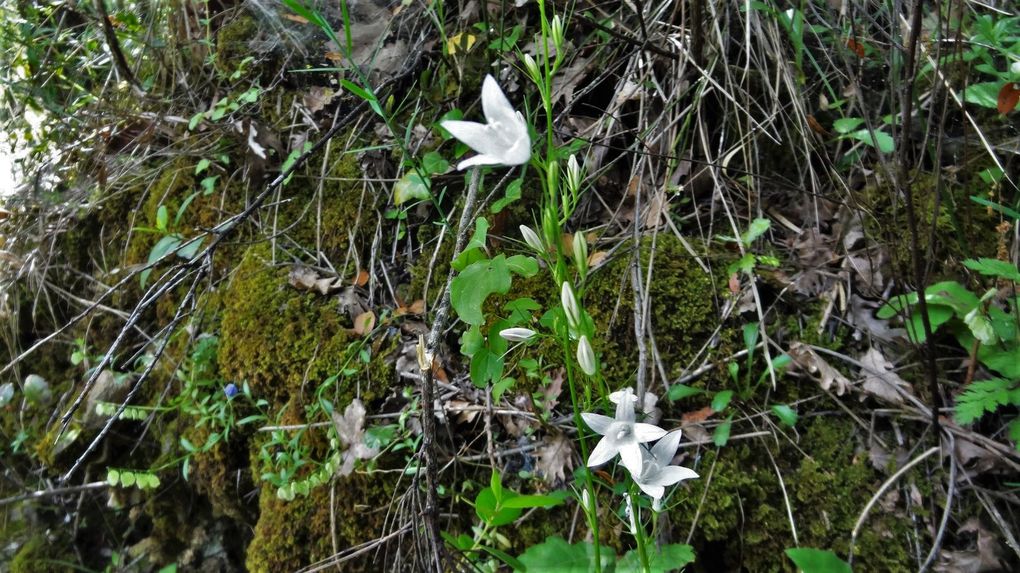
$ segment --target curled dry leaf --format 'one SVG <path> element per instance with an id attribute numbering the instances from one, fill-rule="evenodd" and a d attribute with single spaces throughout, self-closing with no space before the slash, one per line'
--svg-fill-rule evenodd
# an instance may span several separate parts
<path id="1" fill-rule="evenodd" d="M 819 383 L 823 390 L 830 390 L 835 386 L 834 390 L 837 395 L 843 395 L 850 386 L 850 381 L 837 370 L 820 357 L 812 348 L 799 342 L 790 345 L 789 354 L 796 364 L 807 372 L 819 376 Z"/>
<path id="2" fill-rule="evenodd" d="M 408 306 L 400 305 L 394 312 L 394 316 L 413 315 L 420 315 L 424 313 L 425 307 L 425 303 L 423 299 L 418 299 Z"/>
<path id="3" fill-rule="evenodd" d="M 894 365 L 888 361 L 878 349 L 872 347 L 862 356 L 858 359 L 863 366 L 861 373 L 864 377 L 863 388 L 864 392 L 892 404 L 903 404 L 905 395 L 911 393 L 911 386 L 893 371 Z"/>
<path id="4" fill-rule="evenodd" d="M 546 481 L 551 484 L 560 483 L 565 479 L 568 471 L 572 469 L 573 449 L 572 442 L 564 434 L 558 433 L 545 439 L 542 446 L 537 449 L 536 453 L 537 461 L 536 468 Z"/>
<path id="5" fill-rule="evenodd" d="M 997 108 L 1000 114 L 1006 114 L 1015 109 L 1020 99 L 1020 83 L 1012 82 L 1008 82 L 1000 89 L 997 100 Z"/>
<path id="6" fill-rule="evenodd" d="M 360 399 L 354 399 L 346 408 L 342 416 L 336 410 L 332 414 L 332 421 L 340 440 L 347 449 L 343 455 L 343 462 L 338 471 L 339 476 L 346 476 L 352 473 L 355 462 L 360 459 L 368 459 L 373 457 L 378 453 L 377 449 L 368 447 L 364 440 L 364 426 L 366 410 Z"/>
<path id="7" fill-rule="evenodd" d="M 294 266 L 291 270 L 288 277 L 289 284 L 295 288 L 302 290 L 317 292 L 323 295 L 327 295 L 339 291 L 342 287 L 342 281 L 335 277 L 329 278 L 321 277 L 318 272 L 310 268 L 301 266 Z"/>

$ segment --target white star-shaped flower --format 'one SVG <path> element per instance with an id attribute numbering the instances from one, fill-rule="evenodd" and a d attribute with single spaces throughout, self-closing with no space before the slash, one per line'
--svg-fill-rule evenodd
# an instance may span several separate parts
<path id="1" fill-rule="evenodd" d="M 593 467 L 607 463 L 619 453 L 624 467 L 634 476 L 640 475 L 643 465 L 641 443 L 651 442 L 663 437 L 667 431 L 651 424 L 635 423 L 634 402 L 630 395 L 634 392 L 628 388 L 623 390 L 617 403 L 615 419 L 607 416 L 591 413 L 581 413 L 582 417 L 588 426 L 603 437 L 590 454 L 587 465 Z"/>
<path id="2" fill-rule="evenodd" d="M 487 75 L 483 81 L 482 92 L 482 108 L 486 120 L 485 124 L 467 121 L 448 120 L 441 122 L 441 126 L 458 139 L 480 154 L 460 162 L 457 167 L 459 171 L 475 165 L 520 165 L 529 161 L 531 152 L 531 144 L 527 124 L 520 112 L 515 111 L 495 80 L 491 75 Z"/>
<path id="3" fill-rule="evenodd" d="M 658 505 L 665 492 L 665 487 L 686 479 L 699 478 L 698 474 L 691 469 L 670 464 L 677 450 L 681 436 L 681 430 L 674 430 L 663 437 L 649 451 L 642 448 L 642 468 L 639 475 L 632 472 L 635 481 L 642 491 L 653 498 L 655 505 Z"/>

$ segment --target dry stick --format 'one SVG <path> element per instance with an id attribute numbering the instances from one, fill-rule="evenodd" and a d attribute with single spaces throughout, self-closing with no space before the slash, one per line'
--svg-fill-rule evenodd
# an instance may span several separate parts
<path id="1" fill-rule="evenodd" d="M 918 296 L 918 309 L 921 315 L 925 338 L 922 351 L 926 359 L 926 372 L 929 384 L 929 390 L 932 395 L 931 422 L 935 439 L 939 440 L 940 432 L 938 413 L 941 407 L 931 323 L 927 310 L 927 302 L 924 294 L 925 280 L 924 264 L 919 243 L 919 234 L 912 189 L 913 184 L 910 180 L 910 159 L 909 148 L 912 120 L 913 96 L 915 77 L 915 57 L 922 24 L 922 8 L 924 0 L 915 0 L 906 51 L 906 57 L 904 69 L 905 79 L 901 95 L 901 121 L 902 127 L 899 154 L 899 176 L 895 179 L 900 193 L 903 194 L 910 238 L 911 254 L 915 286 Z"/>
<path id="2" fill-rule="evenodd" d="M 448 321 L 450 309 L 450 288 L 455 275 L 455 269 L 451 266 L 424 349 L 425 358 L 422 370 L 422 396 L 423 408 L 422 419 L 423 437 L 421 451 L 426 468 L 426 505 L 424 513 L 425 523 L 432 548 L 435 571 L 443 571 L 441 560 L 444 555 L 438 520 L 438 503 L 437 498 L 438 476 L 434 443 L 436 434 L 433 397 L 433 375 L 432 362 L 438 350 L 440 339 Z M 481 178 L 480 168 L 476 167 L 472 169 L 471 178 L 459 223 L 452 260 L 459 256 L 465 244 Z"/>
<path id="3" fill-rule="evenodd" d="M 79 485 L 45 490 L 41 490 L 25 494 L 0 499 L 0 507 L 25 500 L 38 499 L 56 496 L 67 494 L 78 493 L 90 490 L 107 488 L 109 485 L 107 481 L 103 480 L 104 481 L 92 482 Z"/>
<path id="4" fill-rule="evenodd" d="M 919 569 L 920 573 L 925 573 L 938 556 L 947 527 L 948 522 L 951 512 L 956 486 L 958 465 L 956 461 L 955 442 L 951 432 L 946 431 L 946 436 L 949 442 L 948 455 L 950 466 L 950 471 L 946 501 L 944 511 L 933 544 L 925 561 Z"/>
<path id="5" fill-rule="evenodd" d="M 887 479 L 869 501 L 861 513 L 852 531 L 848 559 L 852 566 L 853 552 L 855 544 L 861 527 L 866 519 L 870 511 L 877 502 L 885 493 L 899 478 L 913 467 L 931 455 L 939 451 L 940 447 L 936 446 L 929 449 L 905 465 L 899 470 Z"/>

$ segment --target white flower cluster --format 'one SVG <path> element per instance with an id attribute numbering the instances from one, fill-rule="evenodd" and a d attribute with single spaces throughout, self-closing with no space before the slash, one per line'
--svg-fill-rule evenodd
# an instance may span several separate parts
<path id="1" fill-rule="evenodd" d="M 686 479 L 699 478 L 698 474 L 691 469 L 670 464 L 678 448 L 681 435 L 680 429 L 668 432 L 654 425 L 636 422 L 634 408 L 637 398 L 630 387 L 610 394 L 610 400 L 616 404 L 615 418 L 593 413 L 581 413 L 582 417 L 588 426 L 603 437 L 590 454 L 587 465 L 593 467 L 608 463 L 619 453 L 623 465 L 643 492 L 652 497 L 657 508 L 665 492 L 665 488 Z M 643 444 L 657 442 L 649 448 Z"/>

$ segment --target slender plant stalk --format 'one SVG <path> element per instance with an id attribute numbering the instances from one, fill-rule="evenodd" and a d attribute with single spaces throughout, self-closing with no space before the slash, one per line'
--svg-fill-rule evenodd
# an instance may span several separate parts
<path id="1" fill-rule="evenodd" d="M 436 571 L 443 571 L 442 563 L 445 555 L 440 534 L 438 508 L 438 462 L 435 455 L 434 444 L 436 434 L 434 410 L 433 374 L 432 361 L 438 350 L 440 339 L 448 321 L 450 308 L 450 289 L 456 270 L 451 266 L 424 349 L 425 359 L 422 371 L 422 387 L 421 391 L 423 404 L 422 425 L 423 430 L 422 453 L 426 471 L 426 504 L 424 515 L 429 542 L 433 553 L 432 560 Z M 460 219 L 452 261 L 459 256 L 465 244 L 481 181 L 481 172 L 479 166 L 472 169 L 471 178 Z"/>

